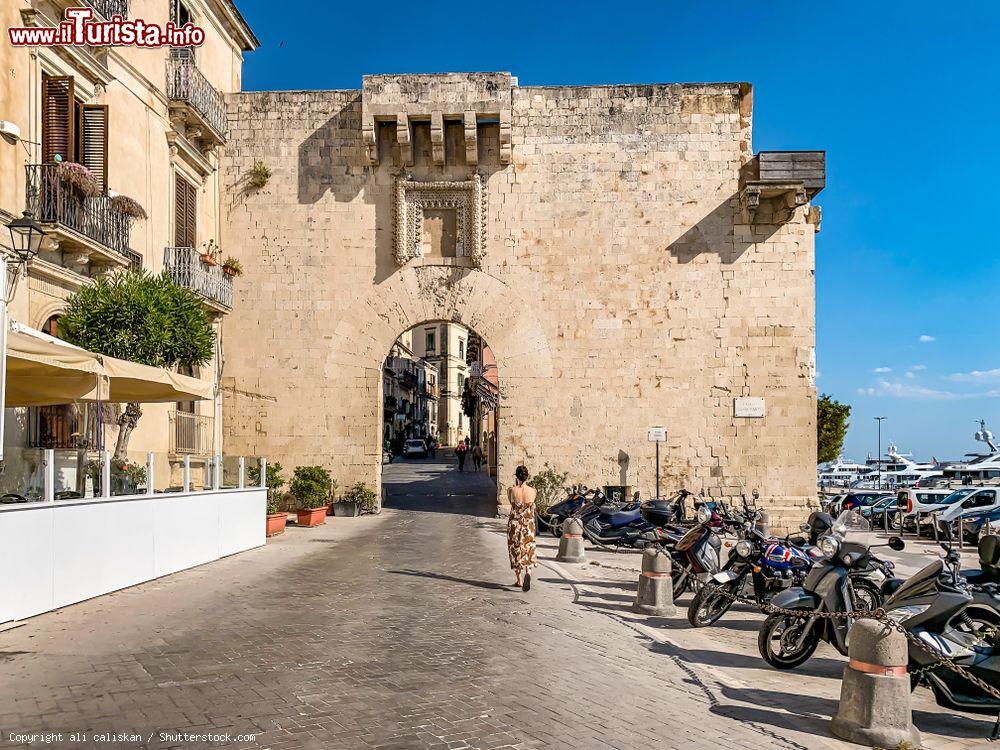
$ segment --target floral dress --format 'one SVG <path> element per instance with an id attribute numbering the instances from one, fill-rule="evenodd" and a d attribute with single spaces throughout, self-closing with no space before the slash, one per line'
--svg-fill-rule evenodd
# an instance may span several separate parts
<path id="1" fill-rule="evenodd" d="M 508 519 L 508 548 L 511 568 L 516 571 L 529 569 L 537 565 L 535 537 L 535 509 L 534 498 L 528 501 L 513 488 L 510 490 L 511 510 Z"/>

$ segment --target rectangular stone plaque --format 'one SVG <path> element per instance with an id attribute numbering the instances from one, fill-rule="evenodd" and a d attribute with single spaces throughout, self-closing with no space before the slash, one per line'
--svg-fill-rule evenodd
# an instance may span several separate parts
<path id="1" fill-rule="evenodd" d="M 761 418 L 765 416 L 765 399 L 762 397 L 738 397 L 734 399 L 734 417 Z"/>

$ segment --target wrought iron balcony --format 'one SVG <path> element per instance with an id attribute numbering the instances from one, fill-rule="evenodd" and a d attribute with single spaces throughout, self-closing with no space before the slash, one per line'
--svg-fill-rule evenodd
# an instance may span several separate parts
<path id="1" fill-rule="evenodd" d="M 164 269 L 176 283 L 195 292 L 204 298 L 213 309 L 231 310 L 233 302 L 233 285 L 232 278 L 223 272 L 220 266 L 206 264 L 197 249 L 189 247 L 167 247 L 164 253 Z"/>
<path id="2" fill-rule="evenodd" d="M 226 109 L 223 95 L 213 87 L 198 68 L 193 58 L 169 58 L 166 64 L 166 85 L 167 95 L 171 103 L 171 119 L 182 126 L 187 138 L 212 145 L 224 143 L 226 138 Z"/>
<path id="3" fill-rule="evenodd" d="M 53 406 L 31 407 L 28 411 L 28 433 L 27 448 L 103 450 L 103 433 L 99 424 L 101 409 L 99 405 L 89 404 L 70 404 Z"/>
<path id="4" fill-rule="evenodd" d="M 54 236 L 60 243 L 85 251 L 105 248 L 118 254 L 91 259 L 103 265 L 129 265 L 135 262 L 136 254 L 129 250 L 129 239 L 131 220 L 123 211 L 115 208 L 111 196 L 105 195 L 87 197 L 60 177 L 60 164 L 26 164 L 26 210 L 31 211 L 40 223 L 54 226 Z"/>
<path id="5" fill-rule="evenodd" d="M 83 0 L 83 3 L 89 6 L 106 19 L 110 19 L 115 16 L 119 16 L 124 19 L 128 19 L 129 7 L 129 0 Z"/>

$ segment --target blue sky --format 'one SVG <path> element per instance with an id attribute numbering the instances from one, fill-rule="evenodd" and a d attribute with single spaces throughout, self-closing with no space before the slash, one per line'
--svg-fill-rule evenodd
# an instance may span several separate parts
<path id="1" fill-rule="evenodd" d="M 290 13 L 287 5 L 269 0 L 236 0 L 264 45 L 247 59 L 245 89 L 358 88 L 365 73 L 510 70 L 523 85 L 747 80 L 755 85 L 754 149 L 827 149 L 828 186 L 816 201 L 823 207 L 822 231 L 817 238 L 817 359 L 820 390 L 854 406 L 846 452 L 859 460 L 876 447 L 875 415 L 886 416 L 882 437 L 921 457 L 955 458 L 978 447 L 972 440 L 975 419 L 984 418 L 1000 434 L 1000 305 L 1000 99 L 995 92 L 1000 74 L 1000 4 L 984 2 L 691 3 L 504 2 L 494 5 L 428 1 L 402 3 L 310 2 L 308 12 Z"/>

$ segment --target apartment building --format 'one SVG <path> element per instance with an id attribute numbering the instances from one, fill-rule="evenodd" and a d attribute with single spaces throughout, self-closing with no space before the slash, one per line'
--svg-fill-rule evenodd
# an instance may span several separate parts
<path id="1" fill-rule="evenodd" d="M 418 326 L 411 330 L 414 354 L 430 363 L 437 373 L 440 396 L 437 406 L 437 428 L 440 441 L 444 445 L 454 445 L 469 435 L 470 421 L 462 408 L 462 396 L 470 371 L 467 359 L 467 349 L 471 331 L 460 323 L 440 322 Z"/>
<path id="2" fill-rule="evenodd" d="M 220 228 L 225 210 L 218 163 L 228 138 L 224 94 L 240 90 L 243 55 L 256 48 L 259 42 L 231 0 L 4 0 L 0 5 L 0 23 L 4 28 L 57 26 L 68 6 L 90 7 L 99 21 L 116 16 L 161 25 L 191 23 L 205 31 L 203 45 L 186 48 L 36 46 L 22 48 L 0 43 L 0 119 L 9 123 L 0 151 L 0 244 L 11 242 L 6 225 L 27 211 L 47 232 L 38 254 L 23 270 L 10 305 L 11 316 L 22 324 L 58 336 L 58 318 L 68 295 L 99 276 L 139 267 L 158 273 L 165 269 L 177 282 L 200 294 L 219 335 L 214 361 L 188 374 L 217 383 L 226 343 L 221 339 L 222 319 L 232 310 L 235 278 L 221 269 L 226 255 L 240 256 L 240 249 L 220 247 Z M 221 454 L 221 397 L 217 386 L 215 401 L 147 405 L 130 442 L 130 455 L 152 451 L 174 457 Z M 117 424 L 115 409 L 79 406 L 7 410 L 7 445 L 28 448 L 113 448 Z"/>

